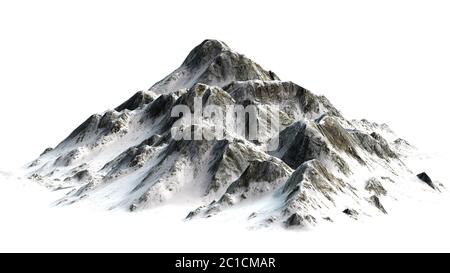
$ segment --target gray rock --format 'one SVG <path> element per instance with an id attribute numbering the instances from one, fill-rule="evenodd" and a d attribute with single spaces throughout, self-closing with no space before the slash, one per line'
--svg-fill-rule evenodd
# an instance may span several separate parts
<path id="1" fill-rule="evenodd" d="M 387 192 L 385 188 L 384 188 L 382 184 L 378 179 L 374 178 L 371 178 L 366 182 L 365 189 L 368 191 L 375 194 L 376 196 L 385 195 L 387 194 Z"/>
<path id="2" fill-rule="evenodd" d="M 276 104 L 281 106 L 281 110 L 286 113 L 289 117 L 294 118 L 299 115 L 311 118 L 319 117 L 324 114 L 327 114 L 338 117 L 342 117 L 342 115 L 324 96 L 316 96 L 308 90 L 292 82 L 272 81 L 237 81 L 231 83 L 223 88 L 226 91 L 236 100 L 236 103 L 244 104 L 244 102 L 251 102 L 251 104 Z"/>
<path id="3" fill-rule="evenodd" d="M 357 218 L 355 217 L 359 215 L 359 214 L 356 210 L 347 208 L 342 211 L 342 212 L 347 215 L 351 216 L 353 218 Z"/>
<path id="4" fill-rule="evenodd" d="M 93 134 L 97 129 L 99 123 L 102 116 L 97 114 L 91 116 L 79 126 L 63 141 L 54 149 L 56 149 L 60 148 L 67 145 L 67 144 L 71 142 L 78 143 L 83 142 L 85 136 L 89 136 Z"/>
<path id="5" fill-rule="evenodd" d="M 215 40 L 205 40 L 191 51 L 181 66 L 149 89 L 157 94 L 161 94 L 173 92 L 183 88 L 190 88 L 197 83 L 202 83 L 210 85 L 224 86 L 233 81 L 258 80 L 279 80 L 275 73 L 267 71 L 257 64 L 243 55 L 231 50 L 225 43 Z"/>
<path id="6" fill-rule="evenodd" d="M 110 110 L 105 113 L 100 120 L 98 125 L 98 129 L 103 130 L 103 134 L 106 135 L 113 134 L 117 133 L 121 131 L 127 130 L 127 124 L 129 119 L 129 115 L 126 113 L 120 113 L 114 110 Z"/>
<path id="7" fill-rule="evenodd" d="M 300 226 L 304 226 L 304 223 L 305 219 L 300 215 L 296 213 L 294 213 L 288 218 L 287 219 L 285 222 L 286 227 Z"/>
<path id="8" fill-rule="evenodd" d="M 235 194 L 241 190 L 250 188 L 251 184 L 255 184 L 267 182 L 271 186 L 267 187 L 260 188 L 256 185 L 252 190 L 262 192 L 274 189 L 277 185 L 277 181 L 288 176 L 291 172 L 290 168 L 283 163 L 278 160 L 274 158 L 269 158 L 271 159 L 263 161 L 261 160 L 250 161 L 248 166 L 239 179 L 232 183 L 228 189 L 227 188 L 227 193 L 231 194 Z"/>
<path id="9" fill-rule="evenodd" d="M 397 158 L 398 156 L 390 147 L 387 141 L 380 135 L 374 132 L 369 135 L 360 131 L 353 131 L 352 133 L 356 138 L 359 142 L 359 145 L 364 149 L 370 153 L 376 155 L 380 158 L 388 160 L 393 158 Z"/>
<path id="10" fill-rule="evenodd" d="M 134 95 L 126 101 L 114 109 L 119 112 L 120 112 L 127 109 L 131 111 L 143 106 L 153 101 L 156 97 L 156 95 L 150 92 L 139 91 Z"/>
<path id="11" fill-rule="evenodd" d="M 378 197 L 379 196 L 373 195 L 369 198 L 369 202 L 372 204 L 382 212 L 385 214 L 387 214 L 387 212 L 381 203 Z"/>
<path id="12" fill-rule="evenodd" d="M 276 151 L 269 153 L 272 155 L 278 157 L 283 160 L 286 164 L 295 169 L 305 162 L 313 159 L 326 158 L 330 159 L 343 173 L 349 173 L 349 168 L 345 161 L 336 153 L 331 148 L 332 146 L 322 132 L 328 129 L 320 129 L 318 125 L 312 124 L 308 124 L 301 122 L 296 122 L 279 133 L 279 147 Z M 353 149 L 348 147 L 344 149 Z M 331 129 L 328 134 L 332 133 Z"/>
<path id="13" fill-rule="evenodd" d="M 428 173 L 423 172 L 417 175 L 417 176 L 420 180 L 424 182 L 433 189 L 436 189 L 436 187 L 431 179 L 427 174 Z"/>

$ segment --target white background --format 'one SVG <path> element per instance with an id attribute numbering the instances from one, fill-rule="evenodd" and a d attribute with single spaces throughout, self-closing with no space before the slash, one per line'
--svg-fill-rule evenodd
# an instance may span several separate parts
<path id="1" fill-rule="evenodd" d="M 291 80 L 316 93 L 324 94 L 349 118 L 364 118 L 387 123 L 402 137 L 422 148 L 440 150 L 445 148 L 449 132 L 447 123 L 450 62 L 450 9 L 447 1 L 210 1 L 25 1 L 0 1 L 0 119 L 1 123 L 0 170 L 29 162 L 47 147 L 56 145 L 91 114 L 113 108 L 139 90 L 146 89 L 179 66 L 191 49 L 206 38 L 216 38 L 224 41 L 231 47 L 277 73 L 284 80 Z"/>
<path id="2" fill-rule="evenodd" d="M 16 1 L 0 1 L 0 171 L 30 162 L 47 147 L 56 145 L 90 115 L 115 107 L 139 90 L 146 89 L 179 66 L 191 49 L 206 38 L 220 39 L 239 52 L 244 53 L 267 69 L 273 70 L 284 80 L 291 80 L 316 93 L 324 94 L 349 118 L 364 118 L 387 123 L 402 137 L 424 149 L 448 153 L 448 101 L 450 62 L 450 7 L 447 1 L 274 1 L 111 1 Z M 369 229 L 346 225 L 341 229 L 298 236 L 295 243 L 290 233 L 267 236 L 263 233 L 243 233 L 233 240 L 220 236 L 213 242 L 203 232 L 207 230 L 215 236 L 216 227 L 207 225 L 202 229 L 191 225 L 182 233 L 177 233 L 178 223 L 162 224 L 155 228 L 149 217 L 127 218 L 118 222 L 116 218 L 100 217 L 77 210 L 78 218 L 64 211 L 47 209 L 49 197 L 34 199 L 44 189 L 5 183 L 0 192 L 0 206 L 2 210 L 1 249 L 27 251 L 127 251 L 209 251 L 358 251 L 362 250 L 413 251 L 448 251 L 448 218 L 446 195 L 429 197 L 428 201 L 413 209 L 407 205 L 393 212 L 390 223 L 380 222 Z"/>

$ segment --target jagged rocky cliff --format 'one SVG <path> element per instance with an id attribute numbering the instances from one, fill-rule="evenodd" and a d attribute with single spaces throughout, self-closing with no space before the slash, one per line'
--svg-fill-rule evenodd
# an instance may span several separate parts
<path id="1" fill-rule="evenodd" d="M 274 72 L 266 70 L 245 56 L 230 49 L 225 43 L 214 40 L 206 40 L 191 51 L 180 67 L 146 91 L 140 91 L 122 104 L 101 114 L 92 115 L 55 148 L 46 149 L 27 169 L 30 178 L 55 189 L 70 188 L 72 189 L 55 204 L 66 205 L 89 199 L 108 209 L 141 210 L 172 203 L 185 204 L 187 219 L 213 216 L 232 208 L 237 209 L 252 204 L 253 211 L 247 216 L 252 226 L 282 224 L 288 227 L 310 225 L 326 221 L 333 221 L 334 215 L 341 214 L 353 218 L 389 213 L 389 208 L 383 205 L 385 199 L 394 199 L 406 187 L 439 192 L 444 187 L 438 182 L 434 182 L 425 174 L 416 175 L 404 162 L 406 157 L 414 155 L 415 148 L 403 139 L 397 138 L 387 125 L 374 123 L 364 120 L 348 120 L 323 96 L 319 96 L 292 82 L 280 80 Z M 171 110 L 178 105 L 187 105 L 191 111 L 195 97 L 200 97 L 203 105 L 252 105 L 270 115 L 275 108 L 280 118 L 279 133 L 262 135 L 262 141 L 252 141 L 244 134 L 233 133 L 234 139 L 175 140 L 170 131 L 179 118 L 171 117 Z M 206 117 L 194 130 L 214 128 L 215 124 Z M 268 151 L 265 144 L 277 136 L 279 144 L 276 149 Z"/>

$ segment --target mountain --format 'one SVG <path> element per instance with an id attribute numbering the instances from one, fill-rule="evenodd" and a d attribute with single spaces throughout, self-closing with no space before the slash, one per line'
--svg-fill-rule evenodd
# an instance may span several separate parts
<path id="1" fill-rule="evenodd" d="M 379 124 L 365 120 L 347 120 L 326 97 L 317 95 L 291 81 L 282 81 L 272 70 L 266 70 L 245 56 L 234 51 L 221 41 L 207 39 L 191 51 L 180 67 L 147 90 L 138 92 L 122 104 L 101 114 L 93 114 L 56 147 L 47 149 L 27 167 L 28 177 L 55 190 L 71 188 L 69 192 L 54 204 L 67 205 L 88 200 L 108 209 L 137 210 L 148 209 L 167 204 L 180 204 L 186 207 L 186 219 L 211 217 L 233 209 L 246 214 L 250 206 L 252 212 L 245 215 L 250 225 L 255 227 L 277 225 L 288 227 L 312 225 L 342 217 L 354 219 L 389 213 L 389 207 L 384 203 L 396 200 L 406 192 L 433 191 L 437 194 L 445 188 L 439 181 L 434 181 L 422 170 L 415 172 L 406 162 L 417 154 L 416 148 L 396 135 L 386 124 Z M 274 131 L 262 126 L 256 140 L 249 137 L 253 123 L 264 124 L 264 118 L 253 119 L 244 114 L 242 122 L 243 130 L 221 126 L 213 115 L 195 116 L 198 101 L 203 109 L 211 107 L 225 111 L 229 105 L 248 107 L 271 120 L 278 119 Z M 184 133 L 204 135 L 201 139 L 174 138 L 173 132 L 178 129 Z M 194 121 L 184 115 L 174 116 L 173 110 L 186 109 L 194 114 Z M 224 130 L 227 137 L 207 138 L 220 129 Z"/>

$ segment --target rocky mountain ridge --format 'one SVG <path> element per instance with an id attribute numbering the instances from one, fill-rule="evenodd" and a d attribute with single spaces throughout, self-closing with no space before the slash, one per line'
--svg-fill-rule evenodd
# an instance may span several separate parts
<path id="1" fill-rule="evenodd" d="M 336 214 L 343 214 L 354 219 L 373 215 L 389 213 L 389 208 L 382 205 L 385 199 L 396 199 L 399 192 L 406 187 L 414 187 L 419 190 L 440 192 L 444 186 L 423 174 L 417 176 L 403 160 L 415 154 L 415 148 L 403 139 L 398 138 L 388 126 L 363 120 L 348 120 L 323 96 L 319 96 L 292 82 L 281 80 L 274 72 L 264 69 L 253 61 L 229 48 L 225 43 L 215 40 L 206 40 L 191 51 L 180 67 L 147 90 L 138 92 L 122 104 L 101 114 L 93 114 L 55 148 L 46 149 L 41 156 L 29 165 L 27 171 L 29 177 L 54 189 L 69 188 L 73 189 L 55 203 L 66 205 L 93 199 L 107 209 L 141 210 L 172 203 L 185 204 L 187 219 L 210 217 L 232 209 L 253 205 L 256 210 L 247 216 L 249 225 L 258 227 L 281 224 L 288 227 L 314 225 L 324 221 L 333 221 Z M 252 141 L 244 134 L 232 131 L 233 139 L 175 140 L 170 131 L 181 118 L 171 116 L 172 109 L 178 105 L 187 105 L 191 111 L 195 97 L 200 97 L 203 105 L 252 105 L 269 116 L 275 112 L 280 116 L 279 134 L 263 133 L 259 141 Z M 217 124 L 203 116 L 201 124 L 193 126 L 193 130 L 212 130 Z M 276 150 L 266 151 L 267 143 L 275 137 L 280 141 Z"/>

